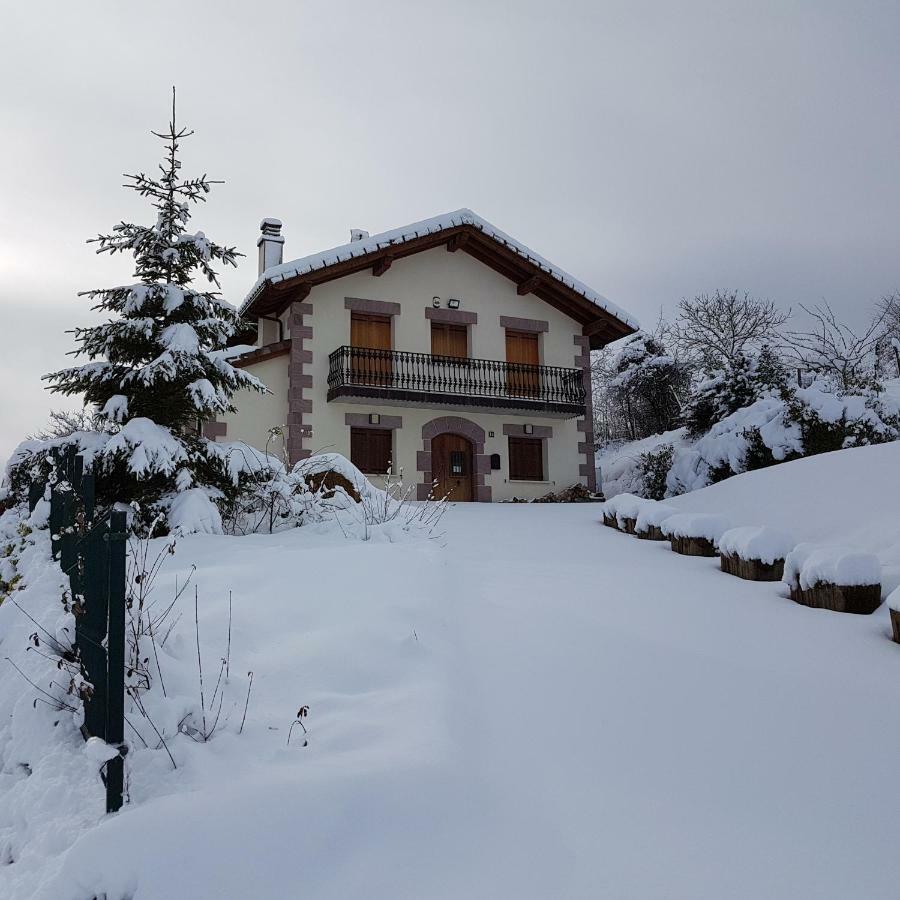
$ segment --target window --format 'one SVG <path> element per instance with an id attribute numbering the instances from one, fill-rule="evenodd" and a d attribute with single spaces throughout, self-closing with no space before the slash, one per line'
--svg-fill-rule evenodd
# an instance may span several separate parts
<path id="1" fill-rule="evenodd" d="M 534 397 L 538 395 L 540 387 L 540 369 L 539 336 L 535 333 L 506 330 L 507 390 L 510 395 L 522 397 Z"/>
<path id="2" fill-rule="evenodd" d="M 391 319 L 387 316 L 370 315 L 351 313 L 351 376 L 353 383 L 384 387 L 391 387 L 392 375 L 392 346 Z"/>
<path id="3" fill-rule="evenodd" d="M 392 454 L 392 430 L 363 428 L 351 428 L 351 441 L 350 454 L 351 462 L 364 473 L 371 474 L 385 474 L 391 466 Z"/>
<path id="4" fill-rule="evenodd" d="M 457 358 L 468 358 L 468 334 L 466 325 L 460 325 L 431 322 L 431 339 L 432 355 Z"/>
<path id="5" fill-rule="evenodd" d="M 509 480 L 544 481 L 543 439 L 537 438 L 509 437 Z"/>

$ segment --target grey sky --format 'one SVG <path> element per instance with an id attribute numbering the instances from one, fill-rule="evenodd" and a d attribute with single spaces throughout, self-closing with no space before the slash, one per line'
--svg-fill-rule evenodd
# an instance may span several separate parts
<path id="1" fill-rule="evenodd" d="M 754 3 L 462 2 L 269 3 L 167 3 L 5 4 L 0 14 L 0 122 L 0 459 L 60 401 L 44 393 L 38 376 L 65 364 L 72 339 L 62 331 L 92 319 L 77 291 L 129 280 L 127 261 L 96 257 L 83 240 L 125 218 L 147 220 L 147 206 L 121 186 L 120 173 L 155 166 L 160 149 L 147 130 L 165 125 L 170 85 L 178 85 L 180 118 L 198 132 L 185 146 L 184 167 L 226 180 L 194 218 L 196 227 L 248 254 L 238 271 L 223 278 L 225 296 L 237 303 L 254 279 L 258 219 L 268 215 L 284 220 L 287 259 L 346 241 L 351 226 L 378 231 L 466 205 L 651 324 L 660 310 L 700 291 L 732 286 L 790 305 L 827 299 L 852 323 L 862 322 L 875 299 L 898 288 L 900 116 L 900 4 L 854 2 Z"/>

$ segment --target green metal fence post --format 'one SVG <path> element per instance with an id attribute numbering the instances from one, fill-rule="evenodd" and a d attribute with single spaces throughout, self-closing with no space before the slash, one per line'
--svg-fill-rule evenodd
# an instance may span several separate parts
<path id="1" fill-rule="evenodd" d="M 109 549 L 108 557 L 109 615 L 108 642 L 108 677 L 106 723 L 106 742 L 120 748 L 120 755 L 110 760 L 107 765 L 107 812 L 114 812 L 120 809 L 123 803 L 124 771 L 124 707 L 126 556 L 127 518 L 125 513 L 116 511 L 111 514 L 109 532 L 107 536 Z"/>
<path id="2" fill-rule="evenodd" d="M 59 490 L 61 494 L 60 531 L 59 536 L 60 566 L 65 574 L 71 575 L 77 564 L 77 537 L 75 529 L 76 522 L 75 495 L 70 484 L 64 484 Z"/>
<path id="3" fill-rule="evenodd" d="M 76 618 L 77 643 L 87 680 L 92 684 L 92 693 L 84 702 L 85 713 L 84 730 L 87 736 L 106 737 L 106 718 L 107 654 L 104 646 L 108 628 L 108 591 L 107 587 L 109 544 L 105 539 L 109 529 L 105 522 L 99 522 L 87 531 L 84 543 L 83 605 Z"/>

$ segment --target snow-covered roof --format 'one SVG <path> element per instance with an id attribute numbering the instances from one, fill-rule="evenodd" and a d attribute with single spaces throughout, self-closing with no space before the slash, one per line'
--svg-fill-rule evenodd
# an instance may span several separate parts
<path id="1" fill-rule="evenodd" d="M 244 312 L 267 283 L 274 283 L 300 276 L 358 257 L 363 256 L 425 236 L 465 225 L 470 225 L 539 268 L 548 275 L 568 287 L 631 328 L 638 329 L 640 324 L 611 301 L 494 226 L 470 210 L 464 208 L 446 214 L 419 221 L 403 227 L 377 234 L 276 266 L 270 267 L 261 274 L 241 305 L 240 312 Z"/>

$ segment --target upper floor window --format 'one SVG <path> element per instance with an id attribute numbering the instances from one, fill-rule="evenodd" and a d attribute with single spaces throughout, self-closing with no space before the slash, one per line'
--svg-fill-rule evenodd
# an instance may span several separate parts
<path id="1" fill-rule="evenodd" d="M 459 358 L 468 358 L 468 333 L 466 325 L 461 325 L 442 323 L 431 321 L 431 355 Z"/>
<path id="2" fill-rule="evenodd" d="M 540 387 L 540 370 L 536 367 L 540 366 L 539 337 L 538 333 L 518 331 L 506 329 L 506 352 L 507 370 L 507 390 L 511 395 L 528 397 L 537 395 Z"/>
<path id="3" fill-rule="evenodd" d="M 351 346 L 384 350 L 392 349 L 391 316 L 375 315 L 352 312 L 351 317 Z"/>

